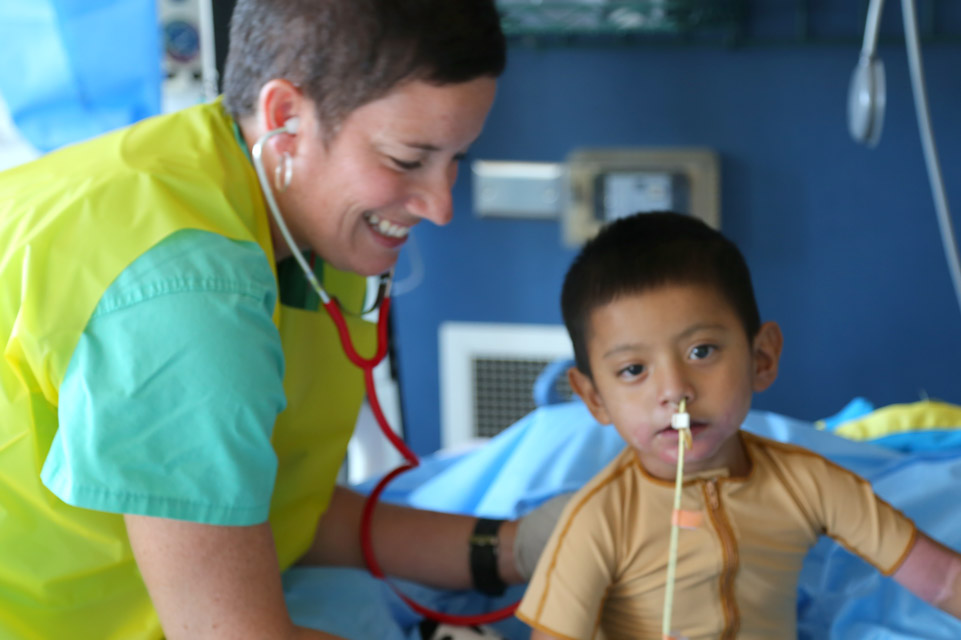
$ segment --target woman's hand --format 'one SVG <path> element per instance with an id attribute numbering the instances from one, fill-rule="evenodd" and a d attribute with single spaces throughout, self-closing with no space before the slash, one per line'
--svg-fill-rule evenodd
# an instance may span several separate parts
<path id="1" fill-rule="evenodd" d="M 521 518 L 517 525 L 517 537 L 513 545 L 513 552 L 514 564 L 521 581 L 529 581 L 535 570 L 538 560 L 546 545 L 556 524 L 573 493 L 562 493 L 548 500 Z"/>

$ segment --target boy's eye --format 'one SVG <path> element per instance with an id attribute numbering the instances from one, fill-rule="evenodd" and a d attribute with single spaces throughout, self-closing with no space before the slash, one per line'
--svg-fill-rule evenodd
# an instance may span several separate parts
<path id="1" fill-rule="evenodd" d="M 618 376 L 624 378 L 634 378 L 640 376 L 644 371 L 644 366 L 640 364 L 632 364 L 625 367 L 618 371 Z"/>
<path id="2" fill-rule="evenodd" d="M 706 358 L 712 354 L 717 348 L 713 345 L 699 345 L 692 348 L 690 355 L 693 360 L 700 360 Z"/>
<path id="3" fill-rule="evenodd" d="M 399 169 L 405 171 L 410 171 L 418 169 L 424 165 L 420 160 L 414 161 L 406 161 L 395 157 L 389 156 L 391 162 Z"/>

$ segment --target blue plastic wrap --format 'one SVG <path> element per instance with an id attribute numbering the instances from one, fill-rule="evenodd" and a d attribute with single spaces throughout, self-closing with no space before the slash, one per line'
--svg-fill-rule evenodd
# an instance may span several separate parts
<path id="1" fill-rule="evenodd" d="M 477 450 L 454 458 L 435 457 L 400 477 L 385 491 L 384 499 L 423 508 L 496 517 L 516 517 L 558 493 L 579 488 L 625 446 L 615 429 L 598 425 L 579 401 L 539 408 Z M 961 448 L 940 446 L 947 440 L 956 445 L 958 431 L 945 424 L 945 429 L 898 435 L 898 448 L 883 447 L 883 442 L 860 442 L 844 439 L 809 423 L 766 412 L 751 411 L 743 428 L 763 436 L 807 447 L 870 480 L 878 494 L 909 515 L 931 536 L 956 549 L 961 549 L 961 509 L 957 509 L 957 488 L 961 482 Z M 826 537 L 809 552 L 800 577 L 798 595 L 798 636 L 799 640 L 908 639 L 944 640 L 961 638 L 961 622 L 925 603 Z M 285 580 L 292 617 L 302 624 L 334 631 L 354 640 L 389 638 L 417 639 L 416 617 L 381 582 L 358 570 L 294 569 Z M 459 615 L 493 610 L 519 598 L 523 587 L 515 587 L 497 601 L 473 592 L 445 592 L 403 583 L 409 594 L 425 605 Z M 530 631 L 514 618 L 496 626 L 510 640 L 526 640 Z M 370 615 L 358 615 L 358 601 Z"/>
<path id="2" fill-rule="evenodd" d="M 154 0 L 9 0 L 0 3 L 0 38 L 3 54 L 0 60 L 0 92 L 20 133 L 37 149 L 44 152 L 129 124 L 161 111 L 162 55 L 157 8 Z"/>

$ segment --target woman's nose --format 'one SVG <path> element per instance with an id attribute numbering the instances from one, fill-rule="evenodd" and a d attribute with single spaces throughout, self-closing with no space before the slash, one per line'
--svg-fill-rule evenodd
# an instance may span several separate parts
<path id="1" fill-rule="evenodd" d="M 456 165 L 454 169 L 428 176 L 414 188 L 414 192 L 409 199 L 407 208 L 410 213 L 419 217 L 430 221 L 439 226 L 447 225 L 451 220 L 453 215 L 452 194 L 452 189 L 456 174 Z"/>

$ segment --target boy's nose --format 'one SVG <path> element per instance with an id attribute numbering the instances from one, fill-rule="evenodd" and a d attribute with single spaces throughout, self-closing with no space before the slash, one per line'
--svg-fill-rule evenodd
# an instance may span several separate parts
<path id="1" fill-rule="evenodd" d="M 683 368 L 675 366 L 666 366 L 662 368 L 660 379 L 659 401 L 662 406 L 672 411 L 677 411 L 683 398 L 688 405 L 694 400 L 694 390 L 687 377 L 683 372 Z"/>
<path id="2" fill-rule="evenodd" d="M 661 404 L 672 413 L 679 412 L 683 404 L 685 411 L 689 411 L 693 396 L 691 392 L 684 392 L 678 393 L 665 394 L 662 398 Z"/>

